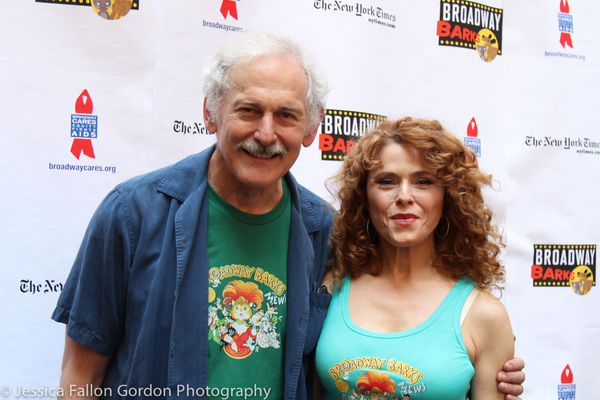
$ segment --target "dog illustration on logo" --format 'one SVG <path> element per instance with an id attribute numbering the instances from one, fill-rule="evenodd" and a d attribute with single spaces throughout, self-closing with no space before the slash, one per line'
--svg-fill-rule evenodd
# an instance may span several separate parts
<path id="1" fill-rule="evenodd" d="M 571 280 L 571 286 L 575 293 L 579 295 L 586 295 L 591 289 L 593 285 L 593 275 L 592 271 L 589 267 L 584 265 L 581 265 L 573 270 L 574 275 L 574 279 Z"/>

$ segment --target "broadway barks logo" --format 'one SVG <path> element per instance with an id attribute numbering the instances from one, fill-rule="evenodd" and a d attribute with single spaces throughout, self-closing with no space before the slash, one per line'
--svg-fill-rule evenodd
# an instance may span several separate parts
<path id="1" fill-rule="evenodd" d="M 125 16 L 131 10 L 139 10 L 139 0 L 134 1 L 130 0 L 35 0 L 36 2 L 41 3 L 72 5 L 83 6 L 91 6 L 95 13 L 102 18 L 109 20 L 116 20 Z"/>
<path id="2" fill-rule="evenodd" d="M 323 160 L 340 161 L 344 160 L 348 152 L 352 150 L 359 139 L 369 130 L 375 127 L 388 118 L 384 116 L 356 111 L 336 110 L 329 109 L 325 111 L 325 115 L 321 123 L 321 133 L 319 136 L 319 148 L 322 153 L 321 157 Z"/>
<path id="3" fill-rule="evenodd" d="M 502 54 L 502 24 L 503 10 L 477 3 L 464 1 L 446 0 L 440 0 L 440 18 L 437 24 L 437 32 L 440 46 L 460 47 L 475 50 L 483 61 L 490 62 L 494 60 L 496 56 Z"/>
<path id="4" fill-rule="evenodd" d="M 92 141 L 98 137 L 98 116 L 92 115 L 93 109 L 93 102 L 86 88 L 78 97 L 75 104 L 75 110 L 76 114 L 71 114 L 71 132 L 70 136 L 74 139 L 70 150 L 73 155 L 79 160 L 81 153 L 91 158 L 95 158 Z"/>
<path id="5" fill-rule="evenodd" d="M 531 273 L 534 287 L 559 287 L 570 286 L 575 293 L 579 295 L 586 295 L 595 284 L 596 266 L 596 245 L 549 245 L 535 244 L 533 254 L 533 263 Z"/>
<path id="6" fill-rule="evenodd" d="M 560 0 L 560 12 L 558 15 L 559 32 L 561 32 L 560 39 L 560 43 L 564 49 L 565 48 L 565 44 L 572 48 L 573 48 L 571 37 L 572 32 L 573 34 L 573 17 L 569 13 L 569 5 L 567 0 Z"/>

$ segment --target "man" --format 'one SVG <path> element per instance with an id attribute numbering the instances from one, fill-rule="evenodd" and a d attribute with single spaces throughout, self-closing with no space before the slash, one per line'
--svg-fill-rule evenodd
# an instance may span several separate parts
<path id="1" fill-rule="evenodd" d="M 289 172 L 302 146 L 309 146 L 315 138 L 324 111 L 327 83 L 301 48 L 289 41 L 269 34 L 247 34 L 215 55 L 205 70 L 204 122 L 209 132 L 216 133 L 217 145 L 174 165 L 124 182 L 108 194 L 94 215 L 52 319 L 68 324 L 61 382 L 66 397 L 196 397 L 296 399 L 310 398 L 310 363 L 330 297 L 317 291 L 323 277 L 333 210 L 321 199 L 298 184 Z M 522 373 L 509 374 L 507 380 L 523 381 Z M 510 391 L 519 395 L 522 388 L 516 384 Z M 522 361 L 516 358 L 517 369 L 522 369 Z"/>

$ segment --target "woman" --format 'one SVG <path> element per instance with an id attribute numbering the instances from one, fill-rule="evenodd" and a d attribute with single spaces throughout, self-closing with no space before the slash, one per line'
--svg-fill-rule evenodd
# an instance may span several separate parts
<path id="1" fill-rule="evenodd" d="M 326 282 L 329 287 L 335 281 L 332 301 L 316 352 L 317 373 L 324 388 L 323 398 L 374 399 L 465 399 L 470 390 L 472 400 L 503 399 L 504 395 L 497 390 L 495 377 L 505 361 L 513 357 L 514 347 L 513 336 L 508 316 L 501 302 L 485 289 L 502 280 L 504 272 L 499 260 L 500 236 L 492 222 L 492 213 L 482 200 L 481 187 L 490 184 L 492 178 L 479 171 L 473 152 L 445 130 L 437 121 L 415 120 L 408 117 L 392 122 L 385 122 L 365 135 L 346 159 L 340 172 L 333 178 L 338 187 L 340 206 L 333 232 L 335 262 Z"/>

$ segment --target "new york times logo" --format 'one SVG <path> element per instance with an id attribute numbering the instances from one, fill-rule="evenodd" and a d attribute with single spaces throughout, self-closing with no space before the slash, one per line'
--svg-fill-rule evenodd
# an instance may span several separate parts
<path id="1" fill-rule="evenodd" d="M 313 4 L 314 8 L 318 10 L 346 13 L 346 14 L 361 18 L 366 15 L 368 22 L 369 22 L 395 29 L 396 28 L 395 24 L 397 19 L 396 15 L 381 7 L 377 6 L 366 6 L 360 3 L 345 3 L 340 0 L 327 1 L 325 0 L 315 0 Z"/>
<path id="2" fill-rule="evenodd" d="M 33 280 L 28 279 L 24 279 L 20 281 L 19 290 L 23 293 L 37 294 L 42 293 L 58 293 L 62 291 L 63 287 L 63 283 L 48 279 L 43 282 L 36 282 Z"/>

